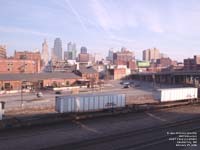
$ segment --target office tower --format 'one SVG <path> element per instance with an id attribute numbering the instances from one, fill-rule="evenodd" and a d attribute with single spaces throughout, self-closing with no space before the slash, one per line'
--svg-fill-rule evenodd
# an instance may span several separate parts
<path id="1" fill-rule="evenodd" d="M 87 48 L 85 47 L 81 47 L 79 57 L 78 56 L 79 62 L 89 62 L 89 54 L 87 52 Z"/>
<path id="2" fill-rule="evenodd" d="M 145 61 L 149 61 L 154 62 L 158 59 L 160 58 L 160 53 L 158 49 L 154 48 L 152 49 L 148 49 L 143 51 L 143 60 Z"/>
<path id="3" fill-rule="evenodd" d="M 68 60 L 68 51 L 64 51 L 64 60 Z"/>
<path id="4" fill-rule="evenodd" d="M 54 48 L 51 50 L 53 50 L 52 53 L 52 58 L 58 60 L 62 60 L 62 42 L 60 38 L 56 38 L 54 41 Z"/>
<path id="5" fill-rule="evenodd" d="M 82 48 L 81 46 L 81 54 L 86 54 L 87 52 L 87 48 L 83 46 Z"/>
<path id="6" fill-rule="evenodd" d="M 71 42 L 70 41 L 67 45 L 68 57 L 68 59 L 73 60 L 77 59 L 76 58 L 76 44 Z"/>
<path id="7" fill-rule="evenodd" d="M 48 43 L 47 45 L 46 38 L 42 44 L 42 52 L 41 56 L 45 66 L 48 64 L 49 58 Z"/>
<path id="8" fill-rule="evenodd" d="M 0 45 L 0 58 L 6 58 L 7 57 L 6 54 L 6 46 L 4 45 Z"/>
<path id="9" fill-rule="evenodd" d="M 112 63 L 113 63 L 113 57 L 114 53 L 113 49 L 110 49 L 108 53 L 108 55 L 106 59 Z"/>
<path id="10" fill-rule="evenodd" d="M 134 54 L 133 52 L 128 50 L 124 48 L 122 48 L 120 52 L 117 52 L 113 53 L 113 63 L 116 65 L 125 65 L 129 68 L 133 70 L 135 69 L 135 59 Z"/>

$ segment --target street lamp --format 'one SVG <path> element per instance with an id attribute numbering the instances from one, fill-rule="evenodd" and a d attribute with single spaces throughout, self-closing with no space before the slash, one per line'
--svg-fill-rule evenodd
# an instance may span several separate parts
<path id="1" fill-rule="evenodd" d="M 23 100 L 23 88 L 25 80 L 24 82 L 22 79 L 21 84 L 21 107 L 22 109 L 24 105 Z"/>

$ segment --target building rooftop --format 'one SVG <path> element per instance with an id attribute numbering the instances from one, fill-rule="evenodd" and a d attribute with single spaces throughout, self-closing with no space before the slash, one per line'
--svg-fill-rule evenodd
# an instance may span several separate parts
<path id="1" fill-rule="evenodd" d="M 92 67 L 80 67 L 79 71 L 84 74 L 90 74 L 97 73 L 97 71 Z"/>
<path id="2" fill-rule="evenodd" d="M 54 72 L 50 73 L 43 73 L 27 74 L 0 74 L 0 81 L 34 81 L 46 79 L 80 79 L 81 77 L 73 73 L 69 73 L 69 72 L 67 73 L 57 72 Z"/>

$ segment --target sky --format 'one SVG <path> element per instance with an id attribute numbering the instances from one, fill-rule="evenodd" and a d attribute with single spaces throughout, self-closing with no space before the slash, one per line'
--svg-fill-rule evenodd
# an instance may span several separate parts
<path id="1" fill-rule="evenodd" d="M 173 59 L 176 59 L 182 62 L 182 59 L 191 57 L 200 54 L 200 0 L 0 0 L 1 4 L 0 15 L 0 44 L 6 45 L 8 55 L 13 55 L 15 50 L 27 50 L 42 49 L 42 43 L 46 38 L 50 49 L 53 47 L 53 42 L 56 37 L 60 37 L 62 41 L 64 50 L 67 50 L 67 43 L 71 41 L 76 43 L 79 51 L 81 46 L 85 46 L 88 48 L 88 52 L 93 53 L 97 52 L 105 56 L 111 47 L 115 50 L 119 50 L 124 47 L 135 52 L 136 58 L 141 60 L 142 51 L 149 48 L 158 48 L 161 52 L 166 54 Z"/>

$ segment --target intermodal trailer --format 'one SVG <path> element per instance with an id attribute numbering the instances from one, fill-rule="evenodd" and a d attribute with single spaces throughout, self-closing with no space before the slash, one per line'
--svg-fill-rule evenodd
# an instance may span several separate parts
<path id="1" fill-rule="evenodd" d="M 106 109 L 118 108 L 125 107 L 126 103 L 126 99 L 125 94 L 100 94 L 98 95 L 94 94 L 91 94 L 87 95 L 82 95 L 64 96 L 56 96 L 55 110 L 60 113 L 80 112 L 87 112 L 98 111 Z"/>
<path id="2" fill-rule="evenodd" d="M 189 87 L 185 88 L 174 88 L 162 89 L 158 89 L 155 95 L 155 99 L 159 100 L 161 102 L 175 101 L 186 100 L 197 99 L 198 97 L 198 89 L 196 88 Z"/>
<path id="3" fill-rule="evenodd" d="M 0 120 L 4 119 L 3 118 L 5 106 L 5 102 L 0 102 Z"/>

